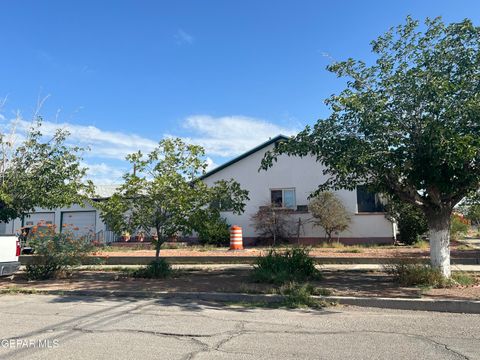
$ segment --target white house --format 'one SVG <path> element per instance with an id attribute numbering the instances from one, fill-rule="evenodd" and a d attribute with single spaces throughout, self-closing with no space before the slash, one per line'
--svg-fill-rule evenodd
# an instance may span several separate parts
<path id="1" fill-rule="evenodd" d="M 304 224 L 300 229 L 301 243 L 311 244 L 322 241 L 325 235 L 323 229 L 304 222 L 312 216 L 308 213 L 308 196 L 327 178 L 323 174 L 323 166 L 312 157 L 297 157 L 281 156 L 275 164 L 267 171 L 259 170 L 262 159 L 266 151 L 272 150 L 278 141 L 285 141 L 287 137 L 279 135 L 203 175 L 202 179 L 208 185 L 213 185 L 216 181 L 233 179 L 237 181 L 243 189 L 249 190 L 249 199 L 244 214 L 236 215 L 227 211 L 222 213 L 229 224 L 242 226 L 245 244 L 254 243 L 258 239 L 251 218 L 258 211 L 260 206 L 273 202 L 284 208 L 293 209 L 291 217 L 300 218 Z M 392 223 L 386 218 L 377 195 L 367 192 L 359 187 L 355 191 L 336 191 L 338 196 L 352 215 L 352 222 L 348 230 L 336 235 L 342 243 L 393 243 L 395 230 Z M 53 224 L 60 230 L 66 226 L 78 236 L 87 235 L 102 242 L 118 241 L 118 236 L 112 233 L 101 219 L 99 211 L 89 204 L 83 206 L 75 205 L 67 208 L 47 209 L 37 209 L 32 213 L 8 223 L 0 223 L 0 233 L 6 234 L 17 233 L 22 227 L 36 225 L 40 223 Z M 118 185 L 97 186 L 98 201 L 112 195 Z"/>
<path id="2" fill-rule="evenodd" d="M 242 226 L 245 243 L 253 243 L 257 237 L 251 218 L 258 211 L 260 206 L 270 203 L 279 203 L 282 207 L 294 210 L 292 216 L 305 220 L 312 217 L 307 210 L 309 194 L 327 179 L 323 172 L 323 166 L 312 157 L 290 157 L 283 154 L 274 165 L 267 171 L 259 170 L 262 158 L 267 151 L 273 149 L 276 143 L 287 139 L 287 137 L 280 135 L 264 143 L 205 174 L 202 178 L 208 185 L 212 185 L 217 181 L 223 179 L 227 180 L 231 178 L 239 182 L 241 187 L 249 191 L 249 199 L 245 211 L 242 215 L 236 215 L 231 212 L 223 212 L 222 215 L 226 218 L 228 223 Z M 377 195 L 366 191 L 361 187 L 354 191 L 343 190 L 335 192 L 352 215 L 352 222 L 348 230 L 338 234 L 338 239 L 345 243 L 392 243 L 394 238 L 394 228 L 392 223 L 386 219 L 381 203 Z M 302 243 L 314 243 L 322 241 L 325 235 L 323 229 L 312 226 L 311 222 L 301 226 L 300 237 Z"/>

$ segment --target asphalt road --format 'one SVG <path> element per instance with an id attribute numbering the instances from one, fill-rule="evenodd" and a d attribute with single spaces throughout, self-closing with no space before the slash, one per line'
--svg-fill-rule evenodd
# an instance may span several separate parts
<path id="1" fill-rule="evenodd" d="M 212 303 L 196 303 L 171 300 L 147 300 L 50 296 L 44 295 L 2 295 L 0 299 L 0 359 L 213 359 L 444 359 L 480 359 L 480 315 L 470 315 L 387 310 L 347 307 L 334 307 L 319 311 L 271 309 L 247 309 L 239 307 L 227 307 Z"/>

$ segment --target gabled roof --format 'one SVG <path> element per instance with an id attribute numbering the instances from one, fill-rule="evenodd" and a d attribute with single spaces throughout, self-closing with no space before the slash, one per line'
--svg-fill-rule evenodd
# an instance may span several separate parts
<path id="1" fill-rule="evenodd" d="M 288 140 L 290 137 L 280 134 L 259 145 L 254 148 L 235 158 L 217 167 L 201 176 L 200 179 L 202 180 L 222 170 L 235 163 L 268 146 L 282 140 Z"/>

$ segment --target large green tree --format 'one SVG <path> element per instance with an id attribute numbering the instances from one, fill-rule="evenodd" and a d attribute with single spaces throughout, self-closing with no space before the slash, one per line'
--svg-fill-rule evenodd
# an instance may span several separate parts
<path id="1" fill-rule="evenodd" d="M 392 29 L 371 43 L 376 62 L 370 65 L 351 59 L 329 65 L 327 69 L 341 77 L 348 77 L 347 86 L 342 92 L 327 99 L 326 104 L 333 110 L 328 118 L 317 122 L 313 128 L 308 127 L 291 140 L 281 145 L 264 159 L 263 168 L 269 167 L 279 154 L 313 155 L 326 166 L 325 172 L 330 177 L 319 189 L 336 188 L 354 189 L 356 185 L 368 182 L 374 190 L 394 195 L 414 205 L 424 212 L 428 223 L 432 265 L 440 269 L 446 277 L 450 276 L 449 226 L 453 207 L 470 192 L 480 187 L 480 28 L 474 26 L 470 20 L 445 25 L 440 18 L 426 20 L 424 26 L 409 17 L 404 24 Z"/>
<path id="2" fill-rule="evenodd" d="M 16 133 L 4 128 L 0 132 L 0 220 L 7 222 L 34 210 L 35 207 L 50 208 L 68 206 L 74 203 L 82 203 L 86 200 L 86 196 L 92 191 L 92 183 L 83 180 L 87 169 L 82 167 L 80 163 L 83 148 L 68 145 L 67 141 L 69 133 L 59 128 L 52 136 L 47 137 L 42 134 L 42 122 L 39 118 L 32 122 L 25 133 Z"/>
<path id="3" fill-rule="evenodd" d="M 101 211 L 101 216 L 112 229 L 118 232 L 125 231 L 135 232 L 142 231 L 149 234 L 153 231 L 156 236 L 156 259 L 160 254 L 161 245 L 170 238 L 178 234 L 192 232 L 195 228 L 199 214 L 208 210 L 217 211 L 214 203 L 228 204 L 228 208 L 235 213 L 244 212 L 245 202 L 248 198 L 248 192 L 244 190 L 233 180 L 224 180 L 217 182 L 214 186 L 208 187 L 200 178 L 207 166 L 204 156 L 204 151 L 202 147 L 185 143 L 180 139 L 172 139 L 168 138 L 161 141 L 156 149 L 146 155 L 139 152 L 130 155 L 126 158 L 132 165 L 133 171 L 125 174 L 123 183 L 111 198 L 98 204 Z"/>

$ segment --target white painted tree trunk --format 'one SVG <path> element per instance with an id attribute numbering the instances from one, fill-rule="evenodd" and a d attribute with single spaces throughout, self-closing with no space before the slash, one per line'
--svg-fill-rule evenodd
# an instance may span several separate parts
<path id="1" fill-rule="evenodd" d="M 430 228 L 429 233 L 430 249 L 430 253 L 431 263 L 433 267 L 440 269 L 443 275 L 448 278 L 451 276 L 450 257 L 450 231 L 449 226 L 446 229 Z"/>

